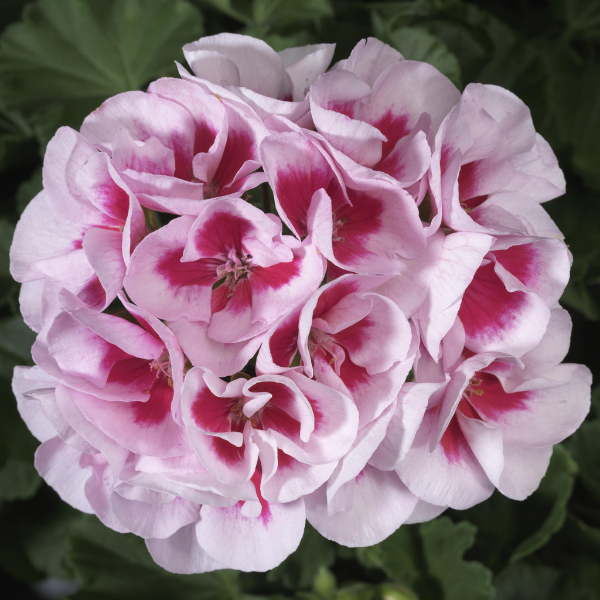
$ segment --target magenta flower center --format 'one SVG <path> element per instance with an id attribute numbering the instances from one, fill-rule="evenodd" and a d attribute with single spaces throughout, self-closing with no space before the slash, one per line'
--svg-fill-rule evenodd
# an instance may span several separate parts
<path id="1" fill-rule="evenodd" d="M 249 420 L 253 428 L 261 428 L 260 411 L 258 411 L 250 417 L 246 416 L 243 411 L 244 405 L 243 398 L 239 398 L 231 407 L 231 418 L 232 430 L 242 430 L 245 422 Z"/>
<path id="2" fill-rule="evenodd" d="M 339 231 L 348 220 L 349 219 L 339 219 L 334 216 L 332 234 L 332 241 L 337 242 L 344 242 L 346 238 L 339 236 Z"/>
<path id="3" fill-rule="evenodd" d="M 330 364 L 334 363 L 336 359 L 336 354 L 334 350 L 335 344 L 334 338 L 330 335 L 316 328 L 311 328 L 309 335 L 307 346 L 311 357 L 313 357 L 317 351 L 330 354 L 331 355 Z"/>
<path id="4" fill-rule="evenodd" d="M 150 362 L 150 366 L 151 370 L 155 370 L 157 379 L 160 376 L 166 377 L 168 385 L 173 388 L 173 382 L 172 369 L 169 354 L 166 350 L 159 358 L 154 360 Z"/>
<path id="5" fill-rule="evenodd" d="M 479 396 L 483 396 L 484 390 L 479 387 L 482 383 L 482 379 L 477 377 L 472 377 L 467 387 L 463 393 L 463 396 L 467 399 L 471 398 L 474 395 Z"/>
<path id="6" fill-rule="evenodd" d="M 224 283 L 233 290 L 236 286 L 239 280 L 247 278 L 253 267 L 252 260 L 252 256 L 248 254 L 238 254 L 235 250 L 231 249 L 228 255 L 228 258 L 224 265 L 219 266 L 217 269 L 217 274 L 219 278 L 225 278 Z"/>

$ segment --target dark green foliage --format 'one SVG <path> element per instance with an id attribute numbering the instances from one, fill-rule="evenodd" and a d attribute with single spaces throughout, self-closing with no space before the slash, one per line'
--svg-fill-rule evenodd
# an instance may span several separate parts
<path id="1" fill-rule="evenodd" d="M 472 82 L 494 83 L 510 89 L 530 106 L 536 127 L 555 149 L 567 179 L 567 195 L 544 205 L 565 234 L 574 258 L 571 281 L 561 301 L 571 309 L 575 325 L 570 359 L 589 364 L 596 376 L 600 374 L 598 285 L 600 276 L 600 0 L 505 1 L 415 0 L 396 2 L 366 2 L 346 0 L 36 0 L 3 0 L 0 12 L 0 328 L 0 567 L 12 577 L 32 583 L 50 576 L 80 583 L 73 600 L 135 599 L 360 600 L 600 600 L 600 387 L 595 389 L 589 420 L 563 445 L 556 448 L 547 474 L 538 491 L 521 503 L 496 493 L 486 502 L 466 511 L 452 511 L 428 524 L 404 526 L 383 542 L 370 548 L 346 549 L 326 540 L 308 525 L 299 550 L 268 574 L 224 572 L 194 576 L 175 576 L 154 565 L 141 539 L 112 532 L 100 522 L 67 506 L 41 481 L 32 464 L 37 443 L 20 418 L 9 386 L 13 366 L 31 364 L 30 349 L 34 336 L 18 315 L 18 285 L 10 279 L 8 253 L 17 218 L 41 187 L 41 158 L 46 144 L 60 124 L 78 128 L 83 118 L 110 96 L 123 91 L 144 88 L 152 79 L 175 74 L 174 61 L 183 61 L 182 44 L 227 30 L 260 37 L 277 49 L 311 43 L 336 42 L 335 60 L 344 59 L 362 37 L 376 35 L 400 51 L 406 58 L 430 62 L 461 88 Z M 264 185 L 247 198 L 261 208 L 274 201 Z"/>
<path id="2" fill-rule="evenodd" d="M 203 32 L 201 14 L 184 0 L 105 0 L 101 2 L 78 0 L 41 0 L 25 8 L 22 21 L 7 27 L 0 43 L 0 105 L 7 111 L 17 110 L 27 118 L 34 133 L 43 142 L 51 138 L 57 126 L 65 124 L 77 127 L 83 118 L 108 97 L 124 91 L 143 88 L 152 80 L 167 74 L 174 74 L 173 61 L 183 59 L 181 45 L 199 37 Z"/>
<path id="3" fill-rule="evenodd" d="M 170 600 L 176 598 L 183 600 L 232 600 L 238 597 L 237 573 L 230 571 L 219 571 L 211 574 L 187 576 L 181 576 L 168 573 L 154 563 L 141 539 L 131 534 L 120 534 L 104 527 L 95 516 L 82 516 L 70 529 L 66 559 L 77 579 L 83 583 L 83 589 L 72 597 L 81 600 L 107 598 Z"/>

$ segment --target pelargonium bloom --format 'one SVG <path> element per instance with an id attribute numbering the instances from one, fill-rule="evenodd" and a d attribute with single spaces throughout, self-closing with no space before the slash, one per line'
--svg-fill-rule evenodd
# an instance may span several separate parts
<path id="1" fill-rule="evenodd" d="M 346 275 L 320 288 L 300 307 L 290 313 L 268 333 L 257 358 L 257 369 L 262 372 L 282 372 L 290 368 L 296 356 L 300 358 L 301 369 L 309 376 L 351 397 L 358 407 L 361 427 L 372 421 L 395 399 L 412 365 L 409 351 L 413 337 L 409 324 L 401 310 L 385 297 L 370 291 L 383 281 L 381 277 Z"/>
<path id="2" fill-rule="evenodd" d="M 396 51 L 373 37 L 356 45 L 349 58 L 341 63 L 337 69 L 321 76 L 311 88 L 311 110 L 317 131 L 330 143 L 335 157 L 348 170 L 367 178 L 383 178 L 398 186 L 409 189 L 417 203 L 423 201 L 427 188 L 424 176 L 429 168 L 433 149 L 433 138 L 450 109 L 460 100 L 460 93 L 450 80 L 429 64 L 406 60 Z M 439 225 L 439 216 L 434 222 L 433 232 Z"/>
<path id="3" fill-rule="evenodd" d="M 277 217 L 267 215 L 243 200 L 229 199 L 207 203 L 198 218 L 181 217 L 149 235 L 135 253 L 125 283 L 126 290 L 134 301 L 151 313 L 170 322 L 202 322 L 207 325 L 206 336 L 219 344 L 237 344 L 256 337 L 318 287 L 324 275 L 323 261 L 308 238 L 302 244 L 293 238 L 281 235 L 281 224 Z M 218 356 L 210 357 L 208 351 L 201 355 L 212 364 L 219 360 Z M 187 352 L 194 362 L 201 349 Z M 182 343 L 187 346 L 188 337 L 183 334 Z M 198 343 L 192 339 L 190 345 Z"/>
<path id="4" fill-rule="evenodd" d="M 356 436 L 358 413 L 352 401 L 344 394 L 292 371 L 285 375 L 264 375 L 248 380 L 241 378 L 226 383 L 204 369 L 194 368 L 187 374 L 182 393 L 182 415 L 190 442 L 206 468 L 218 479 L 229 486 L 248 482 L 256 473 L 260 473 L 260 492 L 267 501 L 282 503 L 293 501 L 313 491 L 329 478 L 339 459 L 349 448 Z"/>
<path id="5" fill-rule="evenodd" d="M 434 365 L 426 356 L 424 365 L 415 364 L 416 385 L 439 382 L 431 395 L 427 410 L 412 447 L 396 467 L 397 473 L 410 490 L 422 500 L 435 505 L 464 509 L 485 500 L 496 488 L 510 498 L 524 499 L 536 489 L 547 468 L 554 445 L 573 433 L 581 423 L 589 410 L 591 375 L 586 366 L 571 364 L 559 364 L 566 354 L 571 326 L 569 315 L 563 309 L 555 308 L 544 338 L 535 348 L 518 359 L 502 354 L 489 352 L 477 354 L 461 349 L 461 327 L 454 330 L 445 350 L 449 355 L 445 364 Z M 424 471 L 432 473 L 433 477 L 422 477 Z"/>
<path id="6" fill-rule="evenodd" d="M 466 346 L 474 352 L 497 351 L 520 356 L 538 344 L 544 334 L 550 315 L 550 308 L 556 304 L 567 283 L 570 269 L 570 255 L 563 240 L 523 234 L 494 237 L 481 232 L 452 232 L 446 235 L 441 230 L 428 238 L 428 249 L 419 257 L 411 261 L 404 260 L 400 274 L 384 283 L 376 290 L 393 300 L 414 319 L 427 351 L 437 360 L 440 354 L 440 342 L 450 329 L 458 315 L 466 332 Z"/>
<path id="7" fill-rule="evenodd" d="M 538 220 L 546 221 L 549 217 L 535 204 L 558 197 L 565 192 L 564 177 L 550 148 L 543 138 L 535 131 L 529 110 L 522 101 L 508 91 L 493 85 L 469 84 L 465 89 L 459 103 L 449 112 L 437 133 L 429 180 L 432 199 L 442 210 L 444 223 L 458 231 L 488 231 L 504 233 L 527 231 L 527 226 L 535 228 Z"/>
<path id="8" fill-rule="evenodd" d="M 292 131 L 268 136 L 261 145 L 260 153 L 266 174 L 273 189 L 278 211 L 285 223 L 299 239 L 309 234 L 323 255 L 334 265 L 343 270 L 358 273 L 398 273 L 400 257 L 415 258 L 425 248 L 425 238 L 416 207 L 409 194 L 382 181 L 370 180 L 344 183 L 342 176 L 318 141 L 302 133 Z"/>
<path id="9" fill-rule="evenodd" d="M 565 186 L 552 151 L 534 129 L 527 107 L 505 89 L 471 83 L 462 94 L 431 65 L 408 60 L 378 39 L 363 40 L 327 74 L 334 46 L 325 44 L 275 52 L 263 42 L 243 35 L 221 34 L 196 41 L 183 49 L 194 73 L 154 81 L 145 92 L 127 92 L 111 98 L 84 120 L 80 133 L 62 127 L 49 144 L 44 163 L 44 189 L 23 212 L 11 251 L 11 272 L 22 283 L 21 306 L 26 322 L 39 333 L 31 352 L 37 366 L 16 368 L 13 383 L 19 412 L 41 444 L 36 453 L 36 469 L 67 503 L 97 516 L 109 527 L 143 537 L 155 562 L 175 573 L 197 573 L 226 568 L 262 571 L 274 568 L 299 546 L 306 519 L 325 537 L 351 547 L 377 544 L 402 525 L 433 519 L 448 507 L 463 509 L 482 501 L 495 490 L 521 500 L 538 487 L 554 446 L 575 430 L 589 409 L 590 373 L 581 365 L 561 364 L 568 349 L 571 324 L 558 302 L 568 281 L 571 258 L 563 237 L 541 203 L 559 195 Z M 247 191 L 259 185 L 268 212 L 271 185 L 274 201 L 273 215 L 259 209 Z"/>
<path id="10" fill-rule="evenodd" d="M 234 105 L 248 105 L 263 119 L 271 115 L 279 115 L 308 127 L 312 124 L 306 90 L 329 67 L 336 44 L 320 44 L 288 48 L 277 53 L 264 41 L 248 36 L 230 33 L 216 34 L 185 45 L 183 50 L 187 61 L 196 77 L 192 79 L 185 71 L 181 70 L 182 77 L 199 83 L 217 96 L 221 96 Z"/>
<path id="11" fill-rule="evenodd" d="M 20 299 L 21 311 L 28 325 L 37 332 L 60 311 L 58 293 L 63 287 L 76 294 L 89 306 L 100 312 L 112 302 L 121 288 L 131 253 L 147 232 L 144 216 L 138 200 L 114 168 L 108 155 L 98 151 L 86 137 L 67 127 L 61 127 L 49 142 L 44 159 L 43 174 L 44 190 L 30 202 L 17 226 L 10 253 L 11 275 L 22 284 Z"/>
<path id="12" fill-rule="evenodd" d="M 264 180 L 264 175 L 254 172 L 259 166 L 257 151 L 261 140 L 268 132 L 257 117 L 222 102 L 198 85 L 177 79 L 164 78 L 150 84 L 147 92 L 127 92 L 110 98 L 84 120 L 81 129 L 82 134 L 99 149 L 110 156 L 114 167 L 138 198 L 142 205 L 157 211 L 186 215 L 196 215 L 202 210 L 203 200 L 224 196 L 238 197 Z"/>
<path id="13" fill-rule="evenodd" d="M 265 571 L 277 565 L 298 547 L 304 529 L 305 511 L 302 499 L 282 504 L 270 503 L 264 500 L 254 482 L 235 487 L 224 485 L 207 471 L 191 448 L 181 456 L 164 457 L 132 453 L 110 437 L 118 426 L 105 433 L 105 422 L 95 421 L 93 412 L 85 415 L 79 407 L 95 400 L 57 381 L 39 368 L 19 367 L 15 372 L 13 387 L 21 415 L 41 443 L 36 453 L 35 464 L 39 472 L 64 500 L 81 511 L 97 515 L 105 525 L 119 532 L 131 532 L 144 538 L 151 555 L 158 564 L 175 573 L 196 573 L 225 568 Z M 147 426 L 140 422 L 136 432 L 143 435 Z M 127 402 L 113 402 L 112 405 L 127 405 Z M 161 435 L 155 435 L 159 444 Z"/>
<path id="14" fill-rule="evenodd" d="M 82 413 L 119 444 L 132 452 L 155 456 L 176 456 L 185 453 L 187 442 L 177 421 L 180 393 L 183 380 L 184 358 L 174 334 L 156 318 L 130 305 L 127 311 L 143 323 L 143 327 L 116 315 L 98 314 L 88 309 L 73 296 L 63 291 L 62 296 L 64 309 L 49 326 L 40 333 L 32 350 L 35 362 L 57 381 L 72 389 L 72 394 Z"/>

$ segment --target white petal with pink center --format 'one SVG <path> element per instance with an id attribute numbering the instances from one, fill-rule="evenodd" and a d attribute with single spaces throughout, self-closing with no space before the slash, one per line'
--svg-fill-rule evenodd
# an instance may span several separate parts
<path id="1" fill-rule="evenodd" d="M 260 458 L 260 469 L 265 475 L 265 488 L 262 493 L 267 495 L 284 493 L 270 489 L 276 484 L 267 485 L 277 469 L 280 480 L 276 487 L 282 487 L 281 476 L 296 480 L 298 470 L 303 468 L 298 462 L 310 465 L 325 465 L 335 462 L 348 450 L 356 435 L 358 416 L 352 401 L 344 395 L 294 372 L 289 372 L 288 376 L 265 375 L 249 380 L 242 378 L 226 383 L 205 369 L 194 368 L 187 374 L 182 393 L 183 418 L 190 441 L 205 467 L 218 479 L 229 485 L 237 485 L 248 481 L 256 471 Z M 330 475 L 330 469 L 311 470 L 311 477 L 321 478 L 319 485 Z M 308 492 L 301 487 L 297 491 L 299 496 Z M 315 486 L 309 477 L 304 486 Z"/>

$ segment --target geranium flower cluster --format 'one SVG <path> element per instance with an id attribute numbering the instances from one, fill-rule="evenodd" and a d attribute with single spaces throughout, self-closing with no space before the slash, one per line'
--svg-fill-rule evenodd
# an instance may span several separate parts
<path id="1" fill-rule="evenodd" d="M 533 493 L 547 469 L 553 446 L 578 428 L 589 409 L 591 375 L 583 365 L 561 364 L 569 347 L 571 323 L 558 301 L 568 281 L 571 259 L 561 233 L 540 204 L 564 193 L 564 179 L 551 148 L 535 130 L 528 108 L 506 89 L 471 83 L 462 93 L 431 65 L 407 60 L 377 39 L 364 40 L 327 72 L 334 46 L 325 44 L 274 52 L 264 41 L 224 33 L 191 43 L 183 49 L 193 74 L 180 66 L 180 78 L 159 79 L 144 92 L 127 92 L 109 99 L 85 119 L 80 132 L 61 127 L 48 145 L 43 168 L 44 189 L 27 207 L 18 225 L 11 251 L 11 273 L 22 283 L 20 301 L 25 322 L 39 334 L 31 352 L 37 366 L 16 368 L 13 383 L 20 413 L 41 444 L 36 453 L 36 469 L 64 500 L 118 531 L 143 536 L 155 561 L 172 572 L 194 573 L 223 568 L 262 571 L 275 567 L 298 547 L 307 520 L 325 537 L 351 547 L 379 543 L 403 524 L 430 520 L 448 508 L 466 509 L 488 498 L 495 489 L 516 500 Z M 272 214 L 257 207 L 255 187 L 271 188 L 275 204 Z"/>

